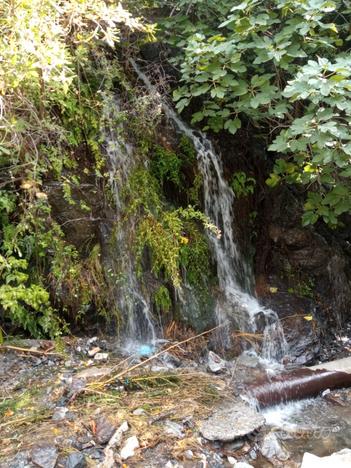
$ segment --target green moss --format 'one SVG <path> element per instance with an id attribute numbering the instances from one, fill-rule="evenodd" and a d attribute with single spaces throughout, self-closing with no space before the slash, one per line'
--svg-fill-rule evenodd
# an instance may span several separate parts
<path id="1" fill-rule="evenodd" d="M 169 312 L 172 306 L 172 302 L 169 291 L 165 286 L 161 285 L 154 293 L 153 297 L 153 301 L 155 305 L 158 312 Z"/>
<path id="2" fill-rule="evenodd" d="M 184 160 L 185 160 L 190 163 L 194 163 L 196 160 L 196 151 L 194 147 L 193 143 L 190 138 L 189 138 L 185 135 L 183 135 L 180 140 L 178 145 L 178 149 Z"/>
<path id="3" fill-rule="evenodd" d="M 158 145 L 154 147 L 153 156 L 151 163 L 151 170 L 153 174 L 159 181 L 162 184 L 167 181 L 172 183 L 178 187 L 180 187 L 182 183 L 182 176 L 181 172 L 182 162 L 181 158 L 174 152 L 168 149 Z"/>
<path id="4" fill-rule="evenodd" d="M 187 281 L 190 285 L 201 289 L 208 278 L 210 270 L 210 253 L 208 243 L 205 236 L 198 228 L 195 223 L 188 223 L 187 228 L 189 242 L 181 246 L 181 258 L 180 260 L 182 268 L 186 271 L 186 277 Z"/>
<path id="5" fill-rule="evenodd" d="M 289 288 L 288 291 L 291 294 L 298 295 L 296 296 L 313 299 L 314 297 L 314 286 L 315 288 L 314 282 L 311 278 L 306 280 L 299 280 L 295 278 L 293 280 L 289 280 L 295 282 L 294 286 Z"/>
<path id="6" fill-rule="evenodd" d="M 151 214 L 154 213 L 158 213 L 162 207 L 160 185 L 153 175 L 146 169 L 142 167 L 137 167 L 132 172 L 129 178 L 128 185 L 125 189 L 123 194 L 128 204 L 128 215 L 139 215 L 147 213 Z"/>

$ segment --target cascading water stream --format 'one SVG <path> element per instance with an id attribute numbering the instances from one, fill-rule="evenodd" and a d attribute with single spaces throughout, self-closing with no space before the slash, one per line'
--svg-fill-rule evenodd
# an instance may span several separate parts
<path id="1" fill-rule="evenodd" d="M 214 149 L 212 144 L 203 133 L 194 131 L 180 119 L 173 109 L 164 102 L 159 96 L 165 114 L 169 121 L 173 122 L 177 130 L 188 137 L 192 141 L 197 153 L 197 159 L 199 168 L 203 177 L 204 189 L 204 213 L 223 231 L 220 239 L 209 233 L 209 238 L 217 266 L 217 274 L 222 297 L 217 299 L 216 310 L 218 324 L 233 322 L 241 331 L 256 332 L 258 328 L 258 322 L 264 320 L 264 336 L 261 354 L 264 359 L 271 360 L 281 359 L 287 353 L 287 345 L 281 324 L 275 312 L 262 307 L 250 291 L 252 274 L 242 257 L 235 241 L 233 203 L 234 205 L 234 194 L 224 177 L 221 159 Z M 131 59 L 130 62 L 138 76 L 152 95 L 159 94 L 148 78 L 141 70 L 135 61 Z M 224 345 L 229 345 L 229 327 L 222 327 L 223 332 L 221 338 Z"/>
<path id="2" fill-rule="evenodd" d="M 116 211 L 115 217 L 117 226 L 114 246 L 118 260 L 118 270 L 113 273 L 117 277 L 115 298 L 117 310 L 123 315 L 125 327 L 123 334 L 125 341 L 124 346 L 127 352 L 140 352 L 144 345 L 147 349 L 154 346 L 156 341 L 156 331 L 151 312 L 150 300 L 141 288 L 134 267 L 134 260 L 130 245 L 130 235 L 135 229 L 133 217 L 124 217 L 126 209 L 122 194 L 122 190 L 128 182 L 129 173 L 133 166 L 133 148 L 123 139 L 123 127 L 122 123 L 117 124 L 120 111 L 118 99 L 105 96 L 103 114 L 105 123 L 103 133 L 105 151 L 109 162 L 110 184 L 113 193 Z"/>

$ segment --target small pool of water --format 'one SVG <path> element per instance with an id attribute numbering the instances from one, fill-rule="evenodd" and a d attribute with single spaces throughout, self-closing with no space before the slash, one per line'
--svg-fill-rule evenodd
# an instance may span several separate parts
<path id="1" fill-rule="evenodd" d="M 262 413 L 266 420 L 267 425 L 278 434 L 277 435 L 289 452 L 295 454 L 294 459 L 301 459 L 304 452 L 309 452 L 319 456 L 326 456 L 332 453 L 351 446 L 351 409 L 350 405 L 341 406 L 330 402 L 321 397 L 311 399 L 307 399 L 280 405 L 263 410 Z"/>

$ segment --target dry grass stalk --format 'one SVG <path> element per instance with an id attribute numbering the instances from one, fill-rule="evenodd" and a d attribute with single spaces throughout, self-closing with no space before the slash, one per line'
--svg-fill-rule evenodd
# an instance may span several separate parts
<path id="1" fill-rule="evenodd" d="M 90 383 L 87 387 L 103 387 L 125 376 L 131 372 L 142 367 L 157 358 L 173 349 L 177 348 L 182 345 L 206 335 L 207 335 L 220 328 L 226 325 L 226 323 L 217 326 L 209 330 L 176 343 L 171 345 L 164 349 L 151 356 L 145 360 L 132 366 L 127 368 L 106 380 L 98 380 Z M 120 367 L 120 364 L 113 369 Z M 125 362 L 125 360 L 121 362 Z"/>

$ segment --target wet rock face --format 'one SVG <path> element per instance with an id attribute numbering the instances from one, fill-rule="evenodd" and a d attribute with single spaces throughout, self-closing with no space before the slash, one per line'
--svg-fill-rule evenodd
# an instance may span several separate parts
<path id="1" fill-rule="evenodd" d="M 263 425 L 265 421 L 264 417 L 255 410 L 240 400 L 236 402 L 228 402 L 217 408 L 209 418 L 202 423 L 200 430 L 202 436 L 208 440 L 215 441 L 215 440 L 227 442 L 251 433 Z"/>
<path id="2" fill-rule="evenodd" d="M 349 255 L 345 248 L 347 243 L 338 231 L 333 232 L 323 225 L 306 228 L 301 227 L 302 203 L 289 189 L 285 188 L 276 192 L 266 207 L 266 219 L 268 223 L 265 253 L 259 252 L 257 262 L 262 270 L 263 263 L 270 275 L 285 279 L 288 284 L 290 275 L 297 273 L 299 277 L 313 280 L 313 293 L 318 296 L 318 302 L 326 312 L 329 321 L 335 322 L 350 318 L 351 304 L 351 263 Z"/>
<path id="3" fill-rule="evenodd" d="M 45 187 L 54 218 L 62 227 L 67 241 L 75 246 L 80 250 L 84 246 L 92 242 L 96 243 L 99 235 L 98 228 L 101 221 L 101 210 L 103 203 L 101 195 L 94 183 L 94 181 L 84 176 L 83 170 L 80 174 L 82 182 L 79 187 L 75 185 L 71 187 L 72 202 L 70 203 L 65 199 L 61 184 L 53 181 L 47 182 Z M 85 205 L 91 207 L 91 213 L 81 208 L 81 201 Z"/>
<path id="4" fill-rule="evenodd" d="M 299 365 L 306 365 L 314 363 L 320 352 L 320 341 L 319 334 L 314 321 L 305 320 L 304 316 L 313 316 L 315 307 L 313 301 L 307 298 L 300 298 L 285 291 L 281 291 L 278 286 L 278 292 L 267 296 L 262 299 L 263 304 L 277 313 L 283 326 L 284 334 L 289 346 L 289 359 L 285 364 L 293 363 Z M 277 284 L 275 277 L 269 280 L 273 284 Z"/>

